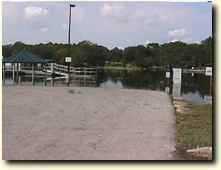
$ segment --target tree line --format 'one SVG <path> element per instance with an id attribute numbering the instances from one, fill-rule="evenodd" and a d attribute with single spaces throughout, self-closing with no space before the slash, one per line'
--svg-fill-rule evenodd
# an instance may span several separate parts
<path id="1" fill-rule="evenodd" d="M 179 41 L 166 43 L 162 44 L 154 43 L 150 43 L 146 45 L 141 45 L 128 47 L 124 49 L 120 49 L 116 47 L 110 50 L 103 46 L 87 41 L 83 41 L 77 44 L 71 44 L 71 45 L 59 43 L 51 43 L 51 42 L 44 44 L 42 43 L 33 45 L 25 44 L 21 42 L 17 42 L 13 44 L 5 45 L 2 46 L 2 51 L 3 57 L 9 57 L 15 55 L 22 50 L 26 50 L 43 58 L 50 59 L 54 59 L 58 63 L 64 63 L 65 57 L 70 56 L 72 57 L 72 66 L 102 66 L 106 65 L 119 66 L 134 66 L 147 68 L 153 66 L 166 66 L 170 65 L 184 67 L 190 67 L 194 66 L 198 67 L 205 66 L 213 64 L 213 40 L 211 36 L 199 43 L 195 43 L 189 44 Z"/>

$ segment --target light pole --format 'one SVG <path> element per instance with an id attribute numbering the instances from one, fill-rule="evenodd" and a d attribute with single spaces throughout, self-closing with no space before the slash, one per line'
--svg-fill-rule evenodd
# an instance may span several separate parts
<path id="1" fill-rule="evenodd" d="M 69 26 L 68 39 L 68 43 L 70 46 L 70 36 L 71 22 L 71 8 L 76 6 L 74 4 L 70 4 L 70 8 L 69 17 Z"/>
<path id="2" fill-rule="evenodd" d="M 76 6 L 74 4 L 70 4 L 69 19 L 69 24 L 68 39 L 68 54 L 69 56 L 65 59 L 67 63 L 68 67 L 68 80 L 67 84 L 69 87 L 70 83 L 70 70 L 71 56 L 70 57 L 71 53 L 71 49 L 70 38 L 71 22 L 71 8 Z"/>

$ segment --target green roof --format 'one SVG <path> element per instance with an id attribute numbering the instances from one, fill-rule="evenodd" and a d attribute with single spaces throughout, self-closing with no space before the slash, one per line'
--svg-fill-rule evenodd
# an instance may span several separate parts
<path id="1" fill-rule="evenodd" d="M 16 55 L 9 57 L 4 57 L 3 60 L 4 63 L 49 63 L 54 62 L 54 60 L 46 59 L 42 59 L 42 58 L 27 51 L 24 50 L 20 52 Z"/>

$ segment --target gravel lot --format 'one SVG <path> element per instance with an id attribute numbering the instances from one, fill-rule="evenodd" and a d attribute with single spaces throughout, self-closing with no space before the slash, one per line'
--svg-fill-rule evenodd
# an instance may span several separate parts
<path id="1" fill-rule="evenodd" d="M 173 107 L 168 95 L 163 92 L 143 90 L 115 89 L 108 88 L 66 87 L 48 87 L 26 86 L 10 86 L 8 87 L 3 87 L 3 159 L 8 160 L 132 160 L 136 159 L 141 160 L 168 160 L 175 159 L 173 155 L 175 148 L 175 117 Z"/>

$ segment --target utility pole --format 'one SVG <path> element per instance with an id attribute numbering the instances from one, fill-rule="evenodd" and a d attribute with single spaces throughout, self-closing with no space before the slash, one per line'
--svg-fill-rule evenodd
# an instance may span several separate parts
<path id="1" fill-rule="evenodd" d="M 68 47 L 69 45 L 68 50 L 68 55 L 70 56 L 67 57 L 65 62 L 67 63 L 68 69 L 68 77 L 67 86 L 70 86 L 70 70 L 71 56 L 71 49 L 70 38 L 71 24 L 71 8 L 76 6 L 72 4 L 70 4 L 69 15 L 69 24 L 68 39 Z"/>

